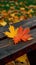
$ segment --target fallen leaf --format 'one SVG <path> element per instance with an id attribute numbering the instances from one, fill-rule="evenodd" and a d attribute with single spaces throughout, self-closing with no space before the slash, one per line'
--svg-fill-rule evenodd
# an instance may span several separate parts
<path id="1" fill-rule="evenodd" d="M 1 20 L 0 23 L 1 26 L 5 26 L 7 23 L 5 21 Z"/>
<path id="2" fill-rule="evenodd" d="M 9 33 L 8 31 L 4 32 L 5 35 L 10 38 L 14 38 L 14 36 L 16 36 L 18 28 L 16 29 L 15 30 L 14 26 L 10 26 L 9 29 Z"/>

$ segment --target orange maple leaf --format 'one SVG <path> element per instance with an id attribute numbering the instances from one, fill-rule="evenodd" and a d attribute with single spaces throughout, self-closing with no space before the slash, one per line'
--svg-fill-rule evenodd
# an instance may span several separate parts
<path id="1" fill-rule="evenodd" d="M 17 31 L 17 35 L 13 38 L 15 39 L 13 39 L 15 44 L 19 43 L 18 42 L 22 40 L 22 41 L 26 41 L 32 39 L 31 35 L 32 36 L 30 33 L 29 35 L 30 29 L 28 28 L 23 29 L 22 26 L 20 26 Z"/>

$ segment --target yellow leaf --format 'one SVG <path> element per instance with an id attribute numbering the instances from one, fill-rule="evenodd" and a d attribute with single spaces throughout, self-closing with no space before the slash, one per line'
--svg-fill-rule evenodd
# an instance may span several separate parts
<path id="1" fill-rule="evenodd" d="M 24 55 L 19 57 L 14 61 L 25 62 L 26 58 L 27 60 L 27 55 L 25 53 Z"/>
<path id="2" fill-rule="evenodd" d="M 7 23 L 4 21 L 0 21 L 0 25 L 3 26 L 5 26 Z"/>
<path id="3" fill-rule="evenodd" d="M 15 35 L 16 37 L 18 28 L 16 29 L 15 30 L 14 26 L 10 26 L 9 29 L 10 32 L 7 31 L 3 33 L 5 34 L 5 35 L 10 38 L 14 38 Z"/>

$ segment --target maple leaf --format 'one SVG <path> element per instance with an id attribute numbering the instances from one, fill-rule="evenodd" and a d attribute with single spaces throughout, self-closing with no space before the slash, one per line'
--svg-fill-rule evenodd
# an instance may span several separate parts
<path id="1" fill-rule="evenodd" d="M 10 38 L 14 38 L 14 36 L 16 36 L 18 28 L 16 29 L 15 30 L 14 26 L 10 26 L 9 29 L 9 33 L 8 31 L 4 32 L 5 35 Z"/>
<path id="2" fill-rule="evenodd" d="M 20 41 L 22 40 L 23 41 L 31 40 L 32 39 L 32 35 L 28 33 L 31 31 L 29 30 L 31 29 L 27 28 L 24 29 L 20 26 L 17 31 L 17 35 L 13 38 L 15 39 L 13 39 L 15 44 L 16 44 Z"/>

